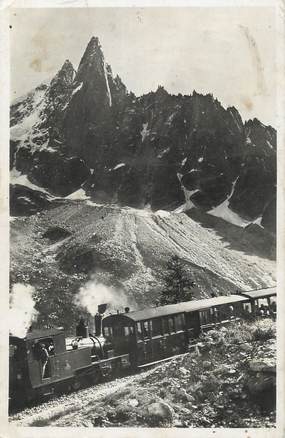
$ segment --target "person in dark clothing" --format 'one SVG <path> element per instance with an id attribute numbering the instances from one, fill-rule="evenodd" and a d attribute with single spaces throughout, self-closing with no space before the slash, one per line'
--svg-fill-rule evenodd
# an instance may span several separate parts
<path id="1" fill-rule="evenodd" d="M 49 376 L 47 371 L 47 366 L 49 359 L 49 354 L 47 349 L 46 348 L 45 344 L 41 343 L 43 344 L 40 344 L 40 359 L 42 366 L 42 378 L 50 377 Z"/>
<path id="2" fill-rule="evenodd" d="M 79 337 L 86 337 L 86 328 L 87 326 L 83 317 L 81 317 L 76 327 L 76 335 Z"/>

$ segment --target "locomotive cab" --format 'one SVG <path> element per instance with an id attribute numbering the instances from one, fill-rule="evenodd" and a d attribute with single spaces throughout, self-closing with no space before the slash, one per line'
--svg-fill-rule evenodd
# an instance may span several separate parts
<path id="1" fill-rule="evenodd" d="M 50 330 L 36 330 L 27 334 L 25 338 L 10 337 L 10 386 L 9 390 L 12 403 L 21 401 L 25 402 L 38 396 L 42 396 L 52 394 L 59 383 L 67 382 L 72 380 L 79 369 L 86 368 L 92 365 L 91 356 L 91 348 L 86 347 L 79 350 L 68 351 L 66 347 L 64 330 L 55 329 Z"/>

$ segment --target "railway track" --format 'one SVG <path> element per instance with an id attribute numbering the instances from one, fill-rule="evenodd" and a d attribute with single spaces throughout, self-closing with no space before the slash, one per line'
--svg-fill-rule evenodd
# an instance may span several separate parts
<path id="1" fill-rule="evenodd" d="M 15 418 L 23 412 L 24 412 L 28 409 L 36 409 L 46 405 L 46 403 L 52 402 L 52 400 L 58 401 L 63 400 L 70 395 L 74 394 L 78 391 L 83 391 L 98 387 L 105 385 L 112 384 L 112 382 L 117 382 L 121 381 L 123 382 L 130 377 L 137 376 L 141 376 L 152 370 L 152 369 L 161 364 L 184 356 L 189 353 L 184 353 L 169 357 L 153 362 L 149 363 L 139 366 L 136 371 L 126 370 L 116 377 L 108 376 L 103 377 L 101 382 L 95 383 L 88 383 L 85 379 L 81 382 L 76 380 L 76 383 L 69 391 L 67 390 L 63 393 L 61 395 L 49 393 L 44 397 L 38 400 L 30 402 L 27 406 L 23 407 L 12 407 L 9 411 L 10 418 Z M 191 349 L 193 349 L 197 346 L 192 344 Z"/>
<path id="2" fill-rule="evenodd" d="M 137 380 L 150 375 L 155 371 L 157 364 L 152 364 L 148 370 L 140 370 L 134 374 L 111 380 L 105 381 L 96 385 L 56 397 L 54 397 L 44 402 L 35 404 L 20 411 L 12 412 L 9 417 L 9 422 L 18 426 L 56 426 L 69 419 L 67 417 L 73 417 L 78 414 L 80 407 L 89 406 L 114 393 L 137 382 Z M 173 357 L 168 360 L 173 360 Z"/>

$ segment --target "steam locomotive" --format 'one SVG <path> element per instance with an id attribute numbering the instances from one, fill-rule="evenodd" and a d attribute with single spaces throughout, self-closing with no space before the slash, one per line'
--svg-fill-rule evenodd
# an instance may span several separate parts
<path id="1" fill-rule="evenodd" d="M 107 306 L 99 306 L 95 321 L 95 333 L 90 333 L 83 320 L 78 323 L 75 338 L 66 338 L 62 329 L 36 330 L 28 332 L 25 338 L 10 336 L 9 343 L 10 360 L 9 365 L 9 390 L 10 406 L 25 405 L 29 402 L 49 395 L 78 389 L 82 386 L 96 384 L 104 378 L 139 369 L 167 360 L 174 356 L 185 353 L 201 332 L 205 332 L 211 328 L 230 323 L 244 317 L 267 316 L 276 317 L 276 288 L 265 288 L 235 295 L 223 296 L 156 307 L 131 312 L 127 307 L 124 312 L 103 316 Z"/>

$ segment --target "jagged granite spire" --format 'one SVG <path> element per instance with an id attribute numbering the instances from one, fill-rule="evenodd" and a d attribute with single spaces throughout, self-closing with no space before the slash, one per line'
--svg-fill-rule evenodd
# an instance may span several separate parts
<path id="1" fill-rule="evenodd" d="M 76 80 L 80 81 L 81 77 L 85 72 L 86 74 L 86 70 L 92 66 L 91 64 L 97 63 L 99 64 L 103 62 L 104 62 L 104 55 L 98 38 L 93 36 L 90 40 L 81 59 L 78 69 Z"/>
<path id="2" fill-rule="evenodd" d="M 106 65 L 103 52 L 98 37 L 92 37 L 87 46 L 79 65 L 78 71 L 74 80 L 78 83 L 82 82 L 88 84 L 90 91 L 93 89 L 97 96 L 97 100 L 102 104 L 112 105 L 112 98 L 110 90 L 108 81 Z"/>
<path id="3" fill-rule="evenodd" d="M 52 87 L 57 84 L 60 83 L 63 85 L 69 86 L 73 83 L 76 71 L 75 70 L 71 62 L 67 59 L 64 63 L 61 68 L 52 80 L 50 86 Z"/>

